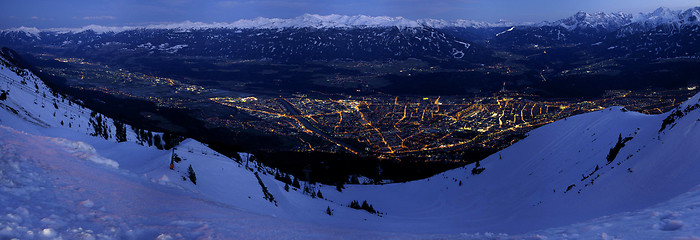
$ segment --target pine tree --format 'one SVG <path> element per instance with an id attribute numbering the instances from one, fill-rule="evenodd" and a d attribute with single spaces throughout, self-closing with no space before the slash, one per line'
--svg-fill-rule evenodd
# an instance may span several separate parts
<path id="1" fill-rule="evenodd" d="M 359 208 L 366 210 L 368 212 L 372 213 L 376 213 L 376 212 L 371 204 L 368 204 L 366 200 L 364 202 L 363 200 L 362 206 Z"/>
<path id="2" fill-rule="evenodd" d="M 162 139 L 164 142 L 164 146 L 163 144 L 164 149 L 168 150 L 173 148 L 182 141 L 184 140 L 184 138 L 175 134 L 166 131 L 166 132 L 163 133 Z"/>
<path id="3" fill-rule="evenodd" d="M 357 209 L 361 209 L 361 207 L 358 202 L 357 200 L 353 200 L 352 202 L 351 200 L 350 207 L 350 208 Z"/>
<path id="4" fill-rule="evenodd" d="M 359 184 L 359 180 L 356 175 L 354 175 L 351 177 L 351 181 L 349 181 L 353 184 Z"/>
<path id="5" fill-rule="evenodd" d="M 305 194 L 306 193 L 308 194 L 313 198 L 317 197 L 316 196 L 316 192 L 315 192 L 312 184 L 306 183 L 303 190 Z"/>
<path id="6" fill-rule="evenodd" d="M 154 138 L 153 141 L 154 144 L 157 149 L 162 150 L 163 148 L 163 146 L 160 135 L 156 134 L 153 138 Z"/>
<path id="7" fill-rule="evenodd" d="M 338 182 L 336 185 L 336 189 L 338 192 L 342 192 L 342 189 L 344 189 L 343 183 L 342 182 Z"/>
<path id="8" fill-rule="evenodd" d="M 173 138 L 173 137 L 168 131 L 164 132 L 162 136 L 162 140 L 163 140 L 164 144 L 163 146 L 165 150 L 168 150 L 174 147 Z"/>
<path id="9" fill-rule="evenodd" d="M 326 213 L 330 216 L 332 216 L 333 212 L 332 214 L 332 211 L 329 206 L 328 206 L 326 210 Z"/>
<path id="10" fill-rule="evenodd" d="M 288 174 L 284 174 L 283 181 L 284 182 L 288 184 L 292 184 L 292 180 L 290 176 Z"/>
<path id="11" fill-rule="evenodd" d="M 319 189 L 316 195 L 317 197 L 323 199 L 323 196 L 320 189 Z"/>
<path id="12" fill-rule="evenodd" d="M 369 207 L 369 206 L 366 200 L 364 201 L 363 202 L 361 208 L 364 209 L 368 209 Z"/>
<path id="13" fill-rule="evenodd" d="M 471 174 L 473 175 L 477 175 L 484 171 L 486 169 L 482 167 L 479 166 L 481 166 L 479 161 L 477 161 L 474 168 L 472 169 Z"/>
<path id="14" fill-rule="evenodd" d="M 173 151 L 172 157 L 172 161 L 176 162 L 177 163 L 178 163 L 183 160 Z"/>
<path id="15" fill-rule="evenodd" d="M 289 192 L 289 187 L 290 189 L 289 184 L 285 183 L 284 190 L 288 192 Z"/>
<path id="16" fill-rule="evenodd" d="M 193 184 L 197 185 L 196 184 L 196 175 L 191 165 L 191 163 L 188 168 L 188 172 L 189 178 Z"/>
<path id="17" fill-rule="evenodd" d="M 127 140 L 126 128 L 124 124 L 120 122 L 115 120 L 114 122 L 115 128 L 115 137 L 118 143 L 119 142 L 126 142 Z"/>
<path id="18" fill-rule="evenodd" d="M 147 130 L 145 135 L 147 139 L 148 145 L 149 147 L 153 145 L 153 135 L 151 131 L 149 130 Z"/>
<path id="19" fill-rule="evenodd" d="M 294 178 L 294 180 L 292 184 L 292 186 L 298 189 L 302 188 L 300 186 L 300 184 L 297 178 Z"/>

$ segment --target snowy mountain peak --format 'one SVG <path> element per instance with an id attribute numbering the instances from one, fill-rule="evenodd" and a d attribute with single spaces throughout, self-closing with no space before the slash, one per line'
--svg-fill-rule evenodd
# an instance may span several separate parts
<path id="1" fill-rule="evenodd" d="M 697 25 L 700 21 L 700 7 L 694 7 L 696 8 L 692 8 L 685 11 L 680 14 L 680 18 L 683 23 L 686 24 L 691 25 L 689 24 Z"/>
<path id="2" fill-rule="evenodd" d="M 611 31 L 627 24 L 631 23 L 632 15 L 620 12 L 616 13 L 607 13 L 599 12 L 592 14 L 587 13 L 583 11 L 579 11 L 579 12 L 570 17 L 555 22 L 550 25 L 557 26 L 561 26 L 569 30 L 584 29 L 594 29 L 607 30 Z"/>
<path id="3" fill-rule="evenodd" d="M 309 14 L 305 14 L 297 17 L 285 19 L 281 18 L 271 18 L 259 17 L 251 19 L 242 19 L 232 22 L 214 22 L 210 23 L 186 21 L 175 23 L 169 23 L 153 24 L 141 26 L 112 26 L 92 25 L 76 28 L 58 28 L 42 29 L 22 27 L 4 30 L 1 32 L 24 32 L 37 36 L 40 32 L 63 33 L 77 33 L 91 31 L 99 34 L 106 33 L 115 33 L 132 30 L 141 29 L 172 29 L 186 31 L 191 30 L 224 28 L 229 29 L 275 29 L 298 28 L 315 28 L 319 29 L 338 28 L 382 28 L 386 27 L 411 28 L 429 27 L 434 28 L 459 27 L 485 28 L 492 27 L 500 27 L 517 25 L 511 22 L 502 20 L 494 23 L 460 19 L 455 20 L 425 19 L 412 20 L 401 17 L 376 16 L 358 15 L 351 16 L 334 14 L 327 15 Z"/>
<path id="4" fill-rule="evenodd" d="M 700 7 L 695 7 L 683 11 L 677 10 L 673 10 L 666 8 L 659 8 L 653 12 L 646 14 L 639 14 L 634 18 L 634 22 L 647 26 L 651 27 L 655 27 L 661 25 L 698 25 L 700 22 Z"/>
<path id="5" fill-rule="evenodd" d="M 674 22 L 679 19 L 679 11 L 674 11 L 668 8 L 661 7 L 650 13 L 641 13 L 635 16 L 634 22 L 645 23 L 651 23 L 655 25 Z"/>
<path id="6" fill-rule="evenodd" d="M 329 15 L 305 14 L 295 18 L 286 19 L 274 18 L 266 18 L 260 17 L 253 19 L 243 19 L 230 23 L 223 23 L 215 24 L 221 27 L 230 28 L 260 28 L 267 29 L 290 28 L 303 28 L 307 27 L 314 28 L 339 28 L 362 27 L 398 27 L 402 28 L 421 27 L 416 21 L 410 20 L 400 17 L 395 17 L 379 16 L 375 17 L 363 15 L 350 16 L 333 14 Z M 201 28 L 214 27 L 213 24 L 207 24 L 197 23 L 197 25 L 189 28 Z"/>
<path id="7" fill-rule="evenodd" d="M 700 18 L 700 6 L 682 11 L 678 10 L 673 10 L 666 8 L 659 8 L 652 12 L 644 14 L 644 13 L 637 14 L 633 19 L 633 23 L 623 27 L 618 34 L 618 37 L 622 37 L 639 32 L 651 31 L 660 28 L 665 31 L 671 33 L 685 26 L 695 26 L 700 25 L 700 21 L 697 20 Z"/>
<path id="8" fill-rule="evenodd" d="M 677 15 L 677 11 L 674 11 L 668 8 L 664 7 L 660 7 L 648 15 L 651 15 L 649 16 L 664 17 L 672 17 L 676 15 Z"/>
<path id="9" fill-rule="evenodd" d="M 460 19 L 453 20 L 431 19 L 420 19 L 416 21 L 424 26 L 435 28 L 448 28 L 452 27 L 461 28 L 481 28 L 502 27 L 506 27 L 518 25 L 523 25 L 519 24 L 505 20 L 501 20 L 497 22 L 486 22 L 470 20 Z"/>
<path id="10" fill-rule="evenodd" d="M 1 31 L 2 32 L 22 32 L 26 34 L 27 36 L 32 37 L 38 37 L 40 32 L 42 31 L 37 28 L 33 27 L 28 27 L 23 26 L 16 28 L 12 28 Z"/>
<path id="11" fill-rule="evenodd" d="M 420 27 L 419 23 L 415 21 L 406 19 L 402 17 L 392 17 L 382 16 L 374 17 L 363 15 L 350 16 L 333 14 L 329 15 L 305 14 L 297 18 L 291 19 L 292 26 L 299 27 L 333 28 L 358 27 L 399 27 L 403 28 Z"/>

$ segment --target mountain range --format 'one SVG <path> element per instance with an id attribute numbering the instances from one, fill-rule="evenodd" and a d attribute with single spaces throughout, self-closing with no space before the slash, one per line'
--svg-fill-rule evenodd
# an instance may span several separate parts
<path id="1" fill-rule="evenodd" d="M 570 17 L 556 21 L 531 24 L 516 24 L 508 22 L 489 23 L 466 20 L 448 20 L 428 19 L 412 20 L 399 17 L 385 17 L 329 15 L 325 16 L 308 14 L 290 19 L 266 18 L 245 19 L 229 23 L 213 23 L 189 22 L 135 26 L 104 26 L 92 25 L 80 28 L 68 28 L 40 29 L 25 27 L 3 30 L 0 34 L 0 44 L 24 51 L 35 48 L 75 55 L 102 55 L 106 52 L 122 55 L 143 54 L 199 55 L 229 59 L 270 59 L 280 61 L 330 60 L 335 59 L 365 60 L 404 59 L 409 58 L 455 60 L 471 63 L 491 63 L 499 61 L 492 57 L 494 51 L 505 49 L 513 51 L 541 47 L 579 46 L 586 43 L 592 52 L 601 57 L 655 57 L 660 58 L 697 57 L 700 6 L 681 11 L 660 8 L 653 12 L 634 15 L 623 13 L 590 13 L 580 12 Z M 659 41 L 663 38 L 670 38 L 675 41 Z"/>
<path id="2" fill-rule="evenodd" d="M 491 28 L 495 27 L 528 26 L 536 27 L 547 26 L 561 26 L 570 30 L 591 28 L 613 30 L 634 23 L 639 23 L 653 27 L 664 24 L 697 25 L 700 7 L 691 8 L 686 10 L 674 10 L 661 7 L 650 13 L 639 13 L 635 15 L 621 12 L 615 13 L 609 13 L 599 12 L 591 14 L 581 11 L 570 17 L 552 22 L 545 21 L 538 23 L 518 23 L 503 21 L 494 23 L 460 19 L 453 20 L 427 19 L 412 20 L 401 17 L 374 16 L 358 15 L 352 16 L 332 14 L 328 15 L 307 14 L 294 18 L 285 19 L 260 17 L 252 19 L 243 19 L 228 23 L 222 22 L 207 23 L 186 21 L 178 23 L 154 24 L 142 26 L 109 26 L 91 25 L 79 28 L 61 28 L 39 29 L 31 27 L 22 27 L 4 30 L 4 32 L 23 32 L 36 36 L 42 32 L 64 33 L 90 31 L 101 33 L 111 32 L 116 33 L 130 30 L 143 29 L 175 29 L 183 31 L 217 28 L 240 29 L 274 29 L 297 28 L 363 28 L 386 27 L 409 28 L 423 27 L 438 28 Z"/>

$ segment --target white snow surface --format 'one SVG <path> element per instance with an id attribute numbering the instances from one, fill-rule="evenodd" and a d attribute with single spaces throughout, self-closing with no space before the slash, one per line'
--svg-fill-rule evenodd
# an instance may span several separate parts
<path id="1" fill-rule="evenodd" d="M 173 151 L 182 159 L 172 171 L 168 168 L 172 152 L 144 146 L 129 132 L 127 142 L 117 143 L 114 139 L 89 136 L 90 111 L 52 92 L 32 74 L 22 70 L 0 67 L 0 90 L 10 91 L 0 103 L 0 238 L 37 239 L 181 239 L 203 238 L 228 239 L 529 239 L 700 239 L 700 159 L 700 107 L 700 94 L 690 99 L 678 108 L 684 113 L 660 132 L 662 121 L 671 114 L 645 115 L 616 107 L 567 118 L 534 130 L 526 138 L 480 162 L 486 170 L 476 175 L 470 174 L 474 164 L 417 181 L 379 185 L 346 185 L 342 192 L 335 191 L 335 186 L 301 183 L 322 193 L 325 199 L 313 198 L 299 189 L 284 190 L 285 184 L 274 179 L 275 170 L 264 166 L 242 153 L 240 162 L 230 159 L 191 139 L 185 140 Z M 353 200 L 369 202 L 381 214 L 374 214 L 346 207 Z M 610 164 L 605 158 L 618 140 L 631 137 Z M 191 166 L 196 173 L 196 186 L 188 179 L 187 169 Z M 275 201 L 266 200 L 260 182 L 264 185 Z M 332 209 L 333 216 L 326 215 L 326 208 Z"/>

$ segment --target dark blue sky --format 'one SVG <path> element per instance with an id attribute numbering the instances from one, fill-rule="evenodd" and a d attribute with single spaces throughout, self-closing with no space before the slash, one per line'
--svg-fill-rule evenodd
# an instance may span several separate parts
<path id="1" fill-rule="evenodd" d="M 569 16 L 580 10 L 591 12 L 614 12 L 621 11 L 630 13 L 649 12 L 660 6 L 679 9 L 700 5 L 698 0 L 666 0 L 662 1 L 640 0 L 346 0 L 342 1 L 326 0 L 303 0 L 293 1 L 271 0 L 128 0 L 3 0 L 0 4 L 0 29 L 23 26 L 43 28 L 62 27 L 77 27 L 92 24 L 113 26 L 118 25 L 142 25 L 152 23 L 191 21 L 214 22 L 231 22 L 243 18 L 268 17 L 291 18 L 307 13 L 326 15 L 331 14 L 354 15 L 361 14 L 375 16 L 402 16 L 409 19 L 428 18 L 451 19 L 467 19 L 483 21 L 497 21 L 501 19 L 519 22 L 549 20 L 555 20 Z"/>

